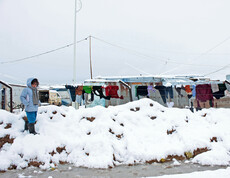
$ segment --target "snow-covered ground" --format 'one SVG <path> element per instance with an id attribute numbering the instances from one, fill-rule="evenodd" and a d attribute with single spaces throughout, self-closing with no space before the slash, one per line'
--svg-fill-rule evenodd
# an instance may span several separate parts
<path id="1" fill-rule="evenodd" d="M 47 169 L 55 167 L 58 163 L 71 163 L 78 167 L 99 168 L 106 168 L 124 164 L 133 164 L 159 162 L 163 162 L 177 159 L 181 160 L 191 158 L 192 163 L 198 163 L 204 165 L 230 165 L 230 109 L 205 109 L 201 111 L 193 113 L 189 109 L 166 108 L 155 102 L 149 99 L 144 99 L 119 106 L 104 108 L 99 106 L 92 108 L 75 110 L 74 108 L 70 107 L 44 106 L 39 108 L 36 130 L 40 135 L 34 135 L 23 132 L 24 124 L 23 117 L 25 113 L 15 115 L 0 109 L 0 170 L 6 170 L 9 168 L 24 168 L 30 166 L 38 166 L 43 169 Z M 3 137 L 5 141 L 3 145 Z"/>

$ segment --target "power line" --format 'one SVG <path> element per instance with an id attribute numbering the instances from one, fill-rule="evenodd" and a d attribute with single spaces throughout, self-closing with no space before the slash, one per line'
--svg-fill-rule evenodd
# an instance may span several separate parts
<path id="1" fill-rule="evenodd" d="M 217 67 L 217 65 L 204 65 L 200 64 L 188 63 L 183 63 L 172 60 L 166 57 L 159 56 L 153 57 L 142 53 L 134 50 L 123 47 L 109 42 L 97 37 L 93 36 L 91 37 L 97 40 L 107 44 L 121 49 L 140 57 L 140 56 L 143 57 L 151 59 L 160 61 L 166 63 L 171 63 L 183 65 L 192 66 L 196 66 L 213 67 Z M 164 58 L 162 59 L 156 59 L 156 57 L 159 58 Z M 202 54 L 203 56 L 203 53 Z"/>
<path id="2" fill-rule="evenodd" d="M 216 70 L 206 74 L 204 76 L 210 75 L 218 72 L 225 69 L 226 68 L 230 67 L 230 64 L 228 64 Z M 230 39 L 230 37 L 227 38 L 218 44 L 214 47 L 209 50 L 208 51 L 212 50 L 219 46 Z"/>
<path id="3" fill-rule="evenodd" d="M 228 37 L 216 45 L 206 51 L 198 56 L 194 58 L 189 60 L 189 61 L 193 60 L 194 61 L 205 55 L 206 55 L 211 51 L 215 49 L 230 39 L 230 36 Z M 178 69 L 182 66 L 182 64 L 178 66 L 163 73 L 161 74 L 164 74 L 174 71 Z M 225 66 L 222 66 L 221 69 L 222 71 L 223 69 L 222 68 L 225 68 Z M 216 72 L 215 70 L 214 73 L 218 72 L 219 70 L 219 68 Z M 215 67 L 217 67 L 216 65 Z"/>
<path id="4" fill-rule="evenodd" d="M 0 64 L 4 64 L 13 63 L 19 62 L 30 59 L 38 57 L 51 53 L 61 50 L 65 48 L 67 48 L 75 44 L 73 43 L 66 45 L 52 50 L 48 51 L 38 54 L 23 58 L 14 60 L 4 61 L 5 62 L 0 62 Z M 79 43 L 88 39 L 88 38 L 88 37 L 81 40 L 77 41 L 77 43 Z"/>
<path id="5" fill-rule="evenodd" d="M 214 67 L 218 67 L 215 65 L 206 65 L 187 63 L 183 63 L 175 61 L 172 60 L 166 57 L 159 56 L 153 57 L 142 53 L 137 51 L 120 46 L 113 43 L 111 43 L 100 38 L 94 36 L 90 36 L 93 38 L 97 40 L 112 46 L 118 48 L 119 48 L 133 54 L 134 55 L 152 59 L 160 61 L 166 63 L 171 63 L 183 65 L 193 66 L 197 66 Z M 26 60 L 38 57 L 51 53 L 67 48 L 75 44 L 73 43 L 66 45 L 55 49 L 38 54 L 31 56 L 19 59 L 6 61 L 0 62 L 0 64 L 4 64 L 20 62 Z M 223 41 L 219 43 L 215 46 L 198 56 L 196 59 L 201 56 L 205 55 L 219 46 L 225 42 L 230 39 L 230 36 Z M 85 38 L 79 41 L 76 42 L 79 43 L 88 39 L 88 37 Z M 218 70 L 216 71 L 223 70 L 222 68 L 226 68 L 226 66 L 225 66 Z M 163 58 L 164 59 L 159 59 L 159 58 Z M 158 59 L 155 58 L 157 57 Z"/>
<path id="6" fill-rule="evenodd" d="M 201 57 L 207 54 L 211 51 L 212 51 L 224 43 L 230 39 L 230 36 L 228 37 L 216 45 L 209 49 L 205 52 L 198 56 L 194 59 L 192 60 L 196 60 Z"/>
<path id="7" fill-rule="evenodd" d="M 216 73 L 229 67 L 230 67 L 230 64 L 227 65 L 222 67 L 221 68 L 206 74 L 203 76 L 206 76 Z"/>

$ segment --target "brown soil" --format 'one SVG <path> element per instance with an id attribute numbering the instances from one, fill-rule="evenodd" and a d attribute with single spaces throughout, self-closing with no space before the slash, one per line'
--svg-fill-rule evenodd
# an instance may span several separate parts
<path id="1" fill-rule="evenodd" d="M 185 156 L 179 155 L 181 156 L 175 155 L 168 155 L 167 158 L 163 158 L 159 161 L 155 159 L 147 161 L 146 162 L 147 164 L 158 163 L 162 163 L 172 161 L 174 159 L 179 160 L 177 161 L 182 161 L 186 159 L 186 153 Z M 206 147 L 204 148 L 197 148 L 197 149 L 193 151 L 193 155 L 192 155 L 193 157 L 197 156 L 197 155 L 202 153 L 205 152 L 209 151 Z M 189 159 L 188 157 L 187 159 Z"/>
<path id="2" fill-rule="evenodd" d="M 206 112 L 203 116 L 202 114 L 202 117 L 206 117 L 207 115 L 207 114 Z"/>
<path id="3" fill-rule="evenodd" d="M 85 119 L 91 122 L 92 122 L 97 118 L 93 117 L 88 117 Z"/>
<path id="4" fill-rule="evenodd" d="M 156 159 L 151 160 L 145 162 L 148 164 L 150 164 L 158 162 Z"/>
<path id="5" fill-rule="evenodd" d="M 63 151 L 66 151 L 65 145 L 64 147 L 57 147 L 56 150 L 59 154 Z"/>
<path id="6" fill-rule="evenodd" d="M 153 103 L 150 103 L 150 107 L 153 107 Z"/>
<path id="7" fill-rule="evenodd" d="M 49 153 L 51 156 L 55 155 L 56 153 L 57 152 L 53 151 Z"/>
<path id="8" fill-rule="evenodd" d="M 56 114 L 57 114 L 57 111 L 54 111 L 51 113 Z"/>
<path id="9" fill-rule="evenodd" d="M 120 134 L 115 136 L 119 139 L 123 138 L 123 134 Z"/>
<path id="10" fill-rule="evenodd" d="M 181 155 L 182 156 L 174 155 L 170 155 L 165 159 L 168 160 L 172 161 L 174 159 L 182 161 L 185 160 L 185 157 Z"/>
<path id="11" fill-rule="evenodd" d="M 217 142 L 217 137 L 212 137 L 210 140 L 210 142 L 215 142 L 213 141 Z"/>
<path id="12" fill-rule="evenodd" d="M 8 129 L 12 127 L 12 124 L 11 123 L 7 123 L 7 125 L 3 128 Z"/>
<path id="13" fill-rule="evenodd" d="M 12 144 L 14 140 L 14 138 L 10 138 L 10 135 L 6 135 L 5 137 L 1 137 L 0 140 L 0 150 L 5 143 L 9 143 Z"/>
<path id="14" fill-rule="evenodd" d="M 59 163 L 63 165 L 64 164 L 68 164 L 68 162 L 64 161 L 59 161 Z"/>
<path id="15" fill-rule="evenodd" d="M 152 120 L 154 120 L 158 117 L 156 116 L 151 116 L 150 119 Z"/>
<path id="16" fill-rule="evenodd" d="M 209 151 L 210 150 L 206 147 L 204 148 L 197 148 L 197 149 L 193 151 L 193 155 L 194 157 L 198 155 L 199 154 Z"/>
<path id="17" fill-rule="evenodd" d="M 111 134 L 115 134 L 110 127 L 109 131 Z"/>
<path id="18" fill-rule="evenodd" d="M 171 130 L 167 130 L 167 135 L 169 135 L 176 131 L 177 130 L 173 129 Z"/>
<path id="19" fill-rule="evenodd" d="M 7 169 L 10 170 L 17 169 L 17 166 L 16 165 L 12 165 Z"/>
<path id="20" fill-rule="evenodd" d="M 28 167 L 32 166 L 40 168 L 39 167 L 40 165 L 44 165 L 44 163 L 36 161 L 31 161 L 28 163 Z"/>

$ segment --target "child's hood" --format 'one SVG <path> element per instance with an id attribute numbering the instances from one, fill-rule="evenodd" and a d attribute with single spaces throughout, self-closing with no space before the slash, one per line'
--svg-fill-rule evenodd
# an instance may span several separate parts
<path id="1" fill-rule="evenodd" d="M 32 80 L 36 79 L 34 77 L 32 78 L 28 78 L 27 81 L 27 86 L 30 87 L 31 87 L 31 84 Z"/>

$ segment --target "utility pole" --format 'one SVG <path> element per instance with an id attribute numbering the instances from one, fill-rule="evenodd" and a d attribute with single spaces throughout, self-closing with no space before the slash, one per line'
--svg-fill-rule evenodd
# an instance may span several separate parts
<path id="1" fill-rule="evenodd" d="M 73 61 L 74 59 L 73 64 L 73 84 L 76 84 L 76 44 L 77 46 L 76 41 L 76 27 L 77 13 L 77 0 L 75 0 L 75 4 L 74 17 L 74 57 Z"/>
<path id="2" fill-rule="evenodd" d="M 89 50 L 90 64 L 90 75 L 92 80 L 93 76 L 92 78 L 93 75 L 92 74 L 92 59 L 91 46 L 91 36 L 89 36 Z"/>

